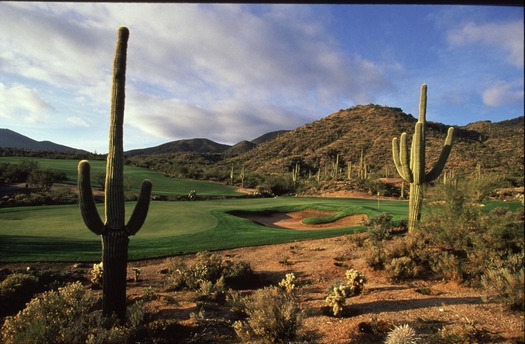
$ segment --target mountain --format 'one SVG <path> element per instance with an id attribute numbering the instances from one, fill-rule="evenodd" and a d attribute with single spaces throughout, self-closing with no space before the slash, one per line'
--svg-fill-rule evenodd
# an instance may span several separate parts
<path id="1" fill-rule="evenodd" d="M 289 131 L 290 130 L 277 130 L 279 131 L 275 131 L 264 134 L 250 141 L 251 142 L 257 145 L 270 141 Z"/>
<path id="2" fill-rule="evenodd" d="M 186 139 L 169 142 L 161 145 L 149 148 L 144 148 L 127 151 L 124 153 L 129 157 L 141 155 L 146 155 L 170 153 L 187 153 L 191 152 L 204 154 L 223 153 L 227 156 L 235 156 L 246 152 L 254 148 L 258 145 L 274 139 L 284 133 L 288 132 L 288 130 L 279 130 L 264 134 L 250 141 L 244 140 L 232 146 L 215 142 L 204 138 Z"/>
<path id="3" fill-rule="evenodd" d="M 375 105 L 359 105 L 348 109 L 341 110 L 316 121 L 284 133 L 274 139 L 261 144 L 246 153 L 225 160 L 218 165 L 245 165 L 247 171 L 270 174 L 291 170 L 298 162 L 303 173 L 314 173 L 319 169 L 331 168 L 338 156 L 339 168 L 345 168 L 350 162 L 355 166 L 359 164 L 362 151 L 364 159 L 371 171 L 383 173 L 390 171 L 390 175 L 396 175 L 391 152 L 392 138 L 398 137 L 405 131 L 411 139 L 417 119 L 397 108 Z M 488 122 L 478 122 L 464 126 L 455 126 L 455 141 L 446 168 L 459 172 L 474 172 L 478 164 L 487 172 L 496 172 L 523 176 L 524 150 L 524 120 L 522 116 L 515 119 L 496 123 Z M 449 126 L 444 124 L 427 121 L 427 168 L 431 167 L 438 158 Z"/>
<path id="4" fill-rule="evenodd" d="M 236 156 L 247 152 L 253 149 L 258 145 L 252 141 L 248 141 L 244 140 L 227 149 L 224 153 L 227 156 Z"/>
<path id="5" fill-rule="evenodd" d="M 13 131 L 8 129 L 0 129 L 0 147 L 5 148 L 11 148 L 26 149 L 46 151 L 74 153 L 79 152 L 87 152 L 82 150 L 58 144 L 48 141 L 37 141 Z"/>
<path id="6" fill-rule="evenodd" d="M 167 153 L 185 153 L 189 152 L 202 153 L 223 153 L 232 146 L 218 143 L 204 138 L 196 138 L 194 139 L 188 139 L 173 141 L 157 146 L 149 148 L 137 149 L 124 152 L 129 157 L 140 155 L 147 155 Z"/>

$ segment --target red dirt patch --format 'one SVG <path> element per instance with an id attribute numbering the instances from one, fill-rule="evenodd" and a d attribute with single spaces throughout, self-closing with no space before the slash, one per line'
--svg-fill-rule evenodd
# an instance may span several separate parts
<path id="1" fill-rule="evenodd" d="M 251 220 L 269 227 L 302 230 L 322 229 L 333 228 L 340 228 L 359 225 L 364 220 L 366 221 L 369 217 L 365 214 L 358 214 L 350 215 L 329 223 L 310 225 L 302 223 L 302 220 L 306 218 L 319 217 L 327 216 L 335 214 L 337 212 L 332 212 L 309 209 L 299 211 L 286 213 L 281 212 L 261 213 L 250 213 L 246 212 L 235 214 L 237 215 Z"/>

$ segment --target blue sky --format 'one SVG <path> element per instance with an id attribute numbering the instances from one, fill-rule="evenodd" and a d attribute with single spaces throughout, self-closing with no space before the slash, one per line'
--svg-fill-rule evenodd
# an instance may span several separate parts
<path id="1" fill-rule="evenodd" d="M 396 107 L 416 116 L 421 83 L 428 83 L 428 120 L 453 125 L 463 125 L 480 120 L 500 121 L 522 116 L 524 109 L 524 7 L 408 5 L 203 4 L 49 3 L 0 2 L 0 126 L 39 140 L 46 140 L 90 151 L 107 152 L 112 61 L 118 26 L 127 26 L 129 30 L 124 150 L 154 146 L 174 140 L 202 137 L 229 144 L 252 139 L 272 130 L 292 129 L 354 105 L 371 103 Z"/>

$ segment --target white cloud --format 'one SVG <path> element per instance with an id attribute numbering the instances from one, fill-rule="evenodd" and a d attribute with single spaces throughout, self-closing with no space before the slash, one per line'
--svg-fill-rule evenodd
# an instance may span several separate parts
<path id="1" fill-rule="evenodd" d="M 523 84 L 520 85 L 519 83 L 513 84 L 501 81 L 494 84 L 488 88 L 484 91 L 482 96 L 484 105 L 491 107 L 495 107 L 512 105 L 523 101 L 524 95 Z"/>
<path id="2" fill-rule="evenodd" d="M 71 117 L 67 117 L 66 121 L 72 125 L 76 127 L 90 127 L 90 124 L 83 119 L 77 116 L 69 116 Z"/>
<path id="3" fill-rule="evenodd" d="M 448 41 L 451 45 L 456 47 L 470 44 L 481 43 L 493 49 L 502 49 L 507 55 L 507 62 L 519 68 L 523 69 L 524 65 L 524 32 L 523 21 L 515 21 L 513 22 L 476 24 L 471 22 L 464 25 L 461 28 L 453 30 L 448 33 Z"/>
<path id="4" fill-rule="evenodd" d="M 2 3 L 1 10 L 0 31 L 10 32 L 9 38 L 0 36 L 0 70 L 43 83 L 56 90 L 65 89 L 76 102 L 74 116 L 95 122 L 96 113 L 109 106 L 110 76 L 117 26 L 124 25 L 130 28 L 127 75 L 128 90 L 135 89 L 140 100 L 127 99 L 131 115 L 145 132 L 168 139 L 213 135 L 216 139 L 232 142 L 247 132 L 234 126 L 241 123 L 258 136 L 267 130 L 303 124 L 306 116 L 318 117 L 339 108 L 344 104 L 372 102 L 380 91 L 390 87 L 385 75 L 388 67 L 357 55 L 346 56 L 323 22 L 309 6 L 218 4 L 134 4 Z M 62 121 L 79 124 L 70 113 Z M 81 107 L 87 108 L 85 117 L 78 112 Z"/>
<path id="5" fill-rule="evenodd" d="M 0 83 L 0 117 L 3 118 L 13 120 L 23 120 L 32 123 L 37 123 L 44 120 L 48 111 L 52 110 L 52 106 L 44 100 L 36 89 L 28 88 L 22 85 L 14 85 L 10 87 Z"/>

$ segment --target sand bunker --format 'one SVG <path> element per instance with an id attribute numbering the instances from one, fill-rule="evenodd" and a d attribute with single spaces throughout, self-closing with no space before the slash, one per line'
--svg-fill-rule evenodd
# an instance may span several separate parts
<path id="1" fill-rule="evenodd" d="M 307 230 L 318 229 L 339 228 L 359 225 L 364 220 L 368 220 L 368 216 L 365 214 L 355 214 L 344 217 L 333 222 L 328 223 L 311 225 L 303 224 L 302 220 L 306 218 L 329 216 L 334 214 L 337 212 L 330 212 L 311 209 L 308 209 L 299 211 L 286 213 L 278 212 L 259 213 L 239 212 L 235 213 L 236 216 L 240 216 L 269 227 L 278 228 L 294 229 Z"/>

